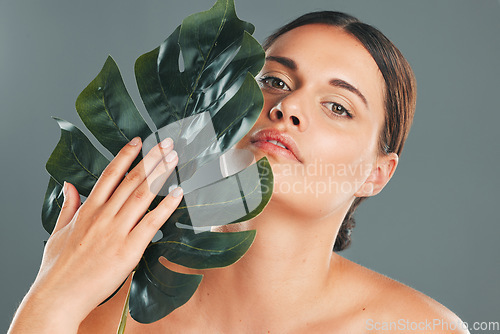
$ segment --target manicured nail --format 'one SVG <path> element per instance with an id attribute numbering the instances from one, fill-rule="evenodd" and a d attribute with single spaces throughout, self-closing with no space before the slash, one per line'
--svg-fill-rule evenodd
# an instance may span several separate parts
<path id="1" fill-rule="evenodd" d="M 65 180 L 63 183 L 63 195 L 65 199 L 67 196 L 67 183 Z"/>
<path id="2" fill-rule="evenodd" d="M 183 193 L 183 189 L 180 187 L 178 187 L 174 189 L 171 193 L 172 197 L 175 197 L 176 198 L 182 195 Z"/>
<path id="3" fill-rule="evenodd" d="M 164 159 L 165 159 L 165 161 L 170 163 L 170 162 L 174 161 L 175 157 L 176 159 L 177 153 L 175 150 L 170 151 L 167 155 L 166 155 Z"/>
<path id="4" fill-rule="evenodd" d="M 171 138 L 167 138 L 163 140 L 160 144 L 161 147 L 163 148 L 167 148 L 172 146 L 173 144 L 173 140 Z"/>
<path id="5" fill-rule="evenodd" d="M 133 146 L 137 146 L 140 142 L 141 141 L 140 137 L 136 137 L 132 139 L 129 143 L 129 145 Z"/>

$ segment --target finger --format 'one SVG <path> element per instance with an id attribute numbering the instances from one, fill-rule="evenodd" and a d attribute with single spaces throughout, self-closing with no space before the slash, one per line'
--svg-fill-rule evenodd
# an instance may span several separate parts
<path id="1" fill-rule="evenodd" d="M 173 139 L 167 138 L 157 145 L 153 147 L 137 166 L 125 176 L 112 195 L 106 204 L 108 210 L 112 213 L 117 213 L 127 200 L 156 168 L 162 159 L 169 157 L 169 155 L 173 150 Z"/>
<path id="2" fill-rule="evenodd" d="M 168 179 L 178 162 L 178 157 L 176 151 L 172 150 L 156 167 L 147 177 L 132 193 L 126 200 L 123 205 L 116 214 L 117 221 L 120 221 L 123 228 L 128 228 L 128 232 L 135 226 L 147 210 L 155 197 L 162 188 L 166 180 Z"/>
<path id="3" fill-rule="evenodd" d="M 181 201 L 183 196 L 183 188 L 177 187 L 166 196 L 158 205 L 155 209 L 146 214 L 142 220 L 130 232 L 128 241 L 130 249 L 145 249 L 157 232 L 173 213 Z"/>
<path id="4" fill-rule="evenodd" d="M 122 148 L 116 156 L 108 165 L 104 170 L 97 181 L 87 199 L 87 202 L 94 203 L 98 205 L 102 205 L 109 199 L 120 182 L 121 181 L 140 151 L 142 144 L 140 137 L 136 137 Z"/>
<path id="5" fill-rule="evenodd" d="M 63 191 L 64 197 L 64 201 L 62 207 L 52 234 L 54 234 L 65 226 L 71 221 L 81 204 L 80 196 L 76 188 L 70 183 L 64 181 Z"/>

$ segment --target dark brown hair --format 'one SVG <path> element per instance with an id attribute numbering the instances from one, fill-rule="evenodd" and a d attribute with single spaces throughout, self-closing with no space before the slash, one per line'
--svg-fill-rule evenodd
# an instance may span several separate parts
<path id="1" fill-rule="evenodd" d="M 354 17 L 344 13 L 332 11 L 321 11 L 306 14 L 283 26 L 267 38 L 263 45 L 265 51 L 282 35 L 291 30 L 301 26 L 312 24 L 324 24 L 341 28 L 361 42 L 375 61 L 384 78 L 385 84 L 385 123 L 379 139 L 380 154 L 387 154 L 393 152 L 400 155 L 411 126 L 415 109 L 416 99 L 416 81 L 412 69 L 402 54 L 385 35 L 372 26 L 361 22 Z M 351 242 L 351 233 L 356 224 L 353 215 L 359 204 L 367 197 L 357 197 L 353 202 L 342 223 L 335 242 L 334 251 L 340 251 L 348 247 Z"/>

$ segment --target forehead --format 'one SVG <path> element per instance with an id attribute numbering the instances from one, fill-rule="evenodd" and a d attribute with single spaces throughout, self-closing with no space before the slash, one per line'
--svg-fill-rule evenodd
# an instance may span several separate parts
<path id="1" fill-rule="evenodd" d="M 384 92 L 384 79 L 375 61 L 370 54 L 357 38 L 338 27 L 322 24 L 310 24 L 293 29 L 278 37 L 266 52 L 267 56 L 275 56 L 291 58 L 297 65 L 296 72 L 324 82 L 336 78 L 344 80 L 355 86 L 365 94 L 372 105 L 383 108 Z"/>

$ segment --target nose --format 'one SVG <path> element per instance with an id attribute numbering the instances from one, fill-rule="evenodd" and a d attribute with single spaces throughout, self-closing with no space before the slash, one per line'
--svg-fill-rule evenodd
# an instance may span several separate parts
<path id="1" fill-rule="evenodd" d="M 307 127 L 308 123 L 307 117 L 304 113 L 304 101 L 298 95 L 292 96 L 293 92 L 281 100 L 274 106 L 270 110 L 268 115 L 269 119 L 275 122 L 284 122 L 287 127 L 295 128 L 300 131 L 304 131 Z"/>

